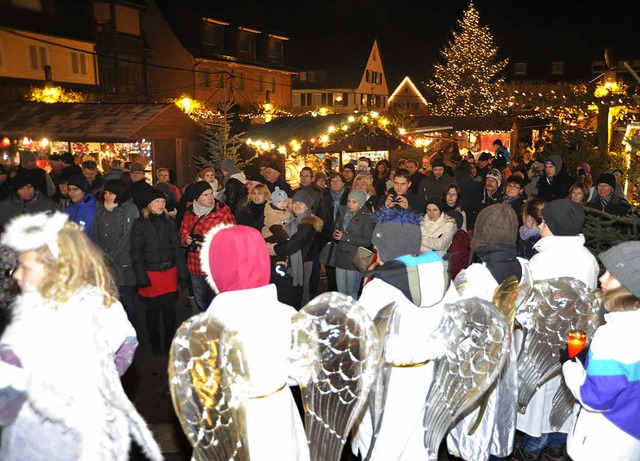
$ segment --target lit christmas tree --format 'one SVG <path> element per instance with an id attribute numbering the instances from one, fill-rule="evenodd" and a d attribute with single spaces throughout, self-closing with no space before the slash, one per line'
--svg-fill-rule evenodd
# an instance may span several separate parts
<path id="1" fill-rule="evenodd" d="M 493 36 L 487 26 L 480 26 L 480 16 L 472 1 L 459 22 L 461 32 L 452 31 L 452 39 L 441 53 L 446 60 L 444 64 L 435 63 L 434 68 L 434 76 L 427 86 L 436 94 L 437 102 L 433 108 L 434 115 L 453 116 L 485 116 L 494 113 L 498 110 L 496 97 L 498 90 L 504 79 L 498 75 L 507 65 L 508 60 L 498 61 L 497 56 L 497 48 L 493 42 Z"/>
<path id="2" fill-rule="evenodd" d="M 205 157 L 193 157 L 196 163 L 197 168 L 202 168 L 209 165 L 214 167 L 219 174 L 220 172 L 220 165 L 225 158 L 231 158 L 240 170 L 247 164 L 242 160 L 238 151 L 240 147 L 244 144 L 242 137 L 243 133 L 232 134 L 232 122 L 234 118 L 234 113 L 233 111 L 235 104 L 231 102 L 222 102 L 217 104 L 217 108 L 222 115 L 222 125 L 212 130 L 208 130 L 203 137 L 203 141 L 207 152 Z"/>

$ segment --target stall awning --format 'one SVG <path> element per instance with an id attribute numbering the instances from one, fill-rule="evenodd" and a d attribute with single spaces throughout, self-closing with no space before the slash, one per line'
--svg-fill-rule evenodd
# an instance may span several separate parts
<path id="1" fill-rule="evenodd" d="M 17 102 L 17 103 L 0 103 L 0 135 L 16 139 L 27 137 L 34 139 L 45 138 L 54 141 L 87 142 L 133 142 L 144 138 L 149 140 L 196 137 L 205 130 L 173 104 L 63 103 L 47 104 L 41 103 Z"/>

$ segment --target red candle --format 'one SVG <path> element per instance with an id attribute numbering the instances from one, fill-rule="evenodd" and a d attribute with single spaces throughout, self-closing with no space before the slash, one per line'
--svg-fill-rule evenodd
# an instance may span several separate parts
<path id="1" fill-rule="evenodd" d="M 579 330 L 571 330 L 568 335 L 568 353 L 570 358 L 573 358 L 584 349 L 586 342 L 586 332 Z"/>

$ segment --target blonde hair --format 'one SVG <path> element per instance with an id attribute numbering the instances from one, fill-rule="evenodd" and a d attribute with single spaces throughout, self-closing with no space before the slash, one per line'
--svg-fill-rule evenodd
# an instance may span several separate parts
<path id="1" fill-rule="evenodd" d="M 271 193 L 267 186 L 262 183 L 258 183 L 253 189 L 247 196 L 247 198 L 245 202 L 245 206 L 252 202 L 253 195 L 259 193 L 265 197 L 265 202 L 268 203 L 271 199 Z"/>
<path id="2" fill-rule="evenodd" d="M 65 303 L 76 293 L 88 285 L 96 286 L 103 294 L 103 306 L 108 307 L 118 300 L 117 288 L 103 256 L 102 250 L 94 245 L 75 222 L 66 222 L 58 233 L 57 242 L 59 249 L 59 254 L 56 260 L 48 247 L 44 246 L 35 250 L 38 260 L 45 265 L 46 273 L 39 285 L 38 290 L 44 298 L 50 299 L 60 303 Z"/>
<path id="3" fill-rule="evenodd" d="M 373 186 L 373 180 L 371 176 L 364 174 L 359 174 L 354 177 L 352 189 L 354 189 L 354 186 L 359 183 L 365 183 L 367 187 L 366 192 L 370 195 L 375 195 L 376 192 L 374 187 Z"/>
<path id="4" fill-rule="evenodd" d="M 612 312 L 634 311 L 640 309 L 640 299 L 634 295 L 627 289 L 623 286 L 620 286 L 602 293 L 602 302 L 606 310 Z"/>

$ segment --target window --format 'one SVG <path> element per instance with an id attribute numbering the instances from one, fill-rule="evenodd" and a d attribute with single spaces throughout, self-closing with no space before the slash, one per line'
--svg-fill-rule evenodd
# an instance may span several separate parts
<path id="1" fill-rule="evenodd" d="M 120 5 L 116 5 L 115 9 L 116 27 L 117 32 L 141 36 L 139 10 L 137 9 Z"/>
<path id="2" fill-rule="evenodd" d="M 221 89 L 225 87 L 225 84 L 226 74 L 221 72 L 217 80 L 217 88 Z"/>
<path id="3" fill-rule="evenodd" d="M 605 62 L 603 61 L 594 61 L 592 62 L 591 71 L 594 73 L 600 73 L 604 72 L 605 68 Z"/>
<path id="4" fill-rule="evenodd" d="M 276 90 L 276 78 L 275 76 L 271 76 L 270 79 L 270 85 L 269 89 L 271 92 L 275 92 Z"/>
<path id="5" fill-rule="evenodd" d="M 372 52 L 372 59 L 373 61 L 377 61 L 377 53 L 374 49 Z"/>
<path id="6" fill-rule="evenodd" d="M 527 63 L 525 62 L 519 62 L 514 64 L 514 74 L 517 75 L 526 75 L 527 73 Z"/>
<path id="7" fill-rule="evenodd" d="M 109 23 L 111 20 L 111 15 L 110 6 L 108 3 L 96 2 L 94 5 L 94 17 L 96 22 L 104 24 L 105 23 Z"/>
<path id="8" fill-rule="evenodd" d="M 241 30 L 239 32 L 239 56 L 250 59 L 255 59 L 256 48 L 255 41 L 255 35 L 249 31 Z"/>
<path id="9" fill-rule="evenodd" d="M 47 50 L 43 47 L 35 45 L 30 45 L 28 49 L 29 57 L 29 69 L 33 71 L 42 71 L 48 64 Z"/>
<path id="10" fill-rule="evenodd" d="M 298 93 L 293 93 L 292 98 L 292 104 L 293 106 L 298 107 L 302 106 L 301 99 L 301 97 L 302 95 Z"/>
<path id="11" fill-rule="evenodd" d="M 0 38 L 0 68 L 3 68 L 4 66 L 4 59 L 5 61 L 4 54 L 4 48 L 2 40 Z"/>
<path id="12" fill-rule="evenodd" d="M 202 87 L 209 88 L 211 87 L 211 75 L 209 71 L 209 69 L 203 69 L 201 73 L 202 79 Z"/>
<path id="13" fill-rule="evenodd" d="M 78 75 L 87 76 L 87 66 L 86 57 L 85 53 L 72 51 L 70 56 L 71 60 L 71 75 Z"/>
<path id="14" fill-rule="evenodd" d="M 219 50 L 223 50 L 224 30 L 223 25 L 215 23 L 207 22 L 204 25 L 203 36 L 203 40 L 205 44 L 213 47 Z"/>
<path id="15" fill-rule="evenodd" d="M 316 72 L 314 71 L 311 71 L 307 72 L 307 77 L 308 81 L 315 81 L 316 79 Z"/>
<path id="16" fill-rule="evenodd" d="M 365 72 L 365 79 L 368 84 L 370 81 L 370 72 L 371 71 L 367 70 Z"/>
<path id="17" fill-rule="evenodd" d="M 277 62 L 282 62 L 283 58 L 283 41 L 276 38 L 270 37 L 268 45 L 268 57 L 270 61 Z"/>
<path id="18" fill-rule="evenodd" d="M 564 74 L 564 62 L 558 61 L 556 61 L 551 63 L 551 74 L 554 75 L 560 75 Z"/>
<path id="19" fill-rule="evenodd" d="M 236 88 L 241 90 L 244 89 L 244 73 L 240 72 L 234 72 L 233 75 L 233 84 L 232 86 Z"/>
<path id="20" fill-rule="evenodd" d="M 258 75 L 255 77 L 254 84 L 254 89 L 257 91 L 263 91 L 264 87 L 264 76 L 262 75 Z"/>

